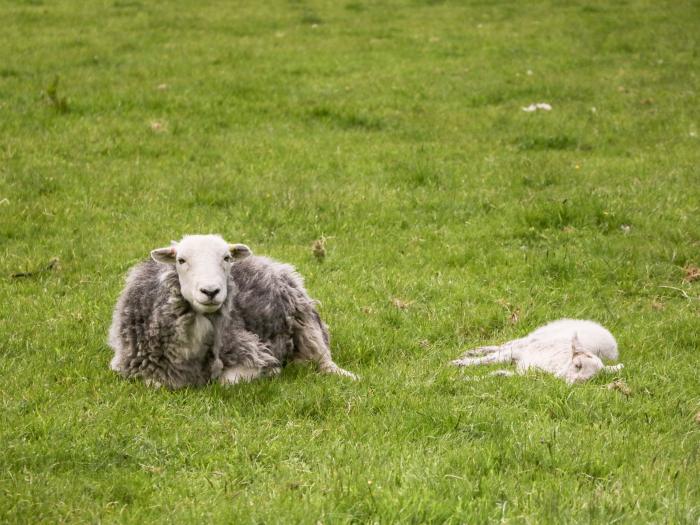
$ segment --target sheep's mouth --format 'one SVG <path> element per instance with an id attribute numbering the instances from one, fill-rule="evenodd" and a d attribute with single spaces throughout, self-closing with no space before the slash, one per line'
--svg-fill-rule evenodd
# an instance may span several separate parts
<path id="1" fill-rule="evenodd" d="M 195 301 L 195 309 L 203 313 L 211 313 L 215 312 L 220 309 L 223 303 L 221 302 L 215 301 Z"/>

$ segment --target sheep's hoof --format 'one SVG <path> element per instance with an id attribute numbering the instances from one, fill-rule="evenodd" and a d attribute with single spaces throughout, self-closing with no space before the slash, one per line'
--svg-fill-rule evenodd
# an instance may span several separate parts
<path id="1" fill-rule="evenodd" d="M 110 369 L 113 371 L 118 372 L 122 372 L 121 362 L 117 355 L 115 355 L 110 362 Z"/>
<path id="2" fill-rule="evenodd" d="M 351 372 L 341 368 L 339 368 L 335 373 L 342 376 L 347 377 L 354 381 L 359 381 L 360 377 L 355 374 Z"/>
<path id="3" fill-rule="evenodd" d="M 273 368 L 268 368 L 264 370 L 264 376 L 267 377 L 274 377 L 280 375 L 281 371 L 281 367 L 275 367 Z"/>
<path id="4" fill-rule="evenodd" d="M 222 359 L 216 358 L 212 363 L 210 369 L 211 373 L 211 377 L 215 379 L 219 377 L 221 375 L 223 368 L 223 364 L 221 360 Z"/>
<path id="5" fill-rule="evenodd" d="M 360 378 L 355 374 L 339 367 L 335 363 L 331 363 L 331 364 L 323 366 L 320 369 L 321 372 L 325 374 L 334 374 L 344 376 L 356 381 Z"/>
<path id="6" fill-rule="evenodd" d="M 253 368 L 241 366 L 225 369 L 222 373 L 219 379 L 220 384 L 225 386 L 234 385 L 243 382 L 249 382 L 260 377 L 263 373 L 263 370 L 259 368 Z"/>
<path id="7" fill-rule="evenodd" d="M 163 387 L 163 384 L 158 381 L 153 379 L 148 378 L 144 380 L 145 385 L 150 388 L 159 389 Z"/>

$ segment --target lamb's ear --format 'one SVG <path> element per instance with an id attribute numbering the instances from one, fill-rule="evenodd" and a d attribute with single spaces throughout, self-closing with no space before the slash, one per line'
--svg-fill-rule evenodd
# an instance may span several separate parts
<path id="1" fill-rule="evenodd" d="M 176 245 L 171 245 L 171 246 L 163 248 L 156 249 L 151 252 L 151 257 L 157 262 L 165 264 L 175 264 L 176 260 Z"/>
<path id="2" fill-rule="evenodd" d="M 252 255 L 252 252 L 248 246 L 243 244 L 230 244 L 229 249 L 231 254 L 234 259 L 242 259 L 251 255 Z"/>
<path id="3" fill-rule="evenodd" d="M 584 350 L 578 337 L 577 333 L 575 333 L 572 339 L 571 345 L 572 351 L 572 357 L 574 357 L 578 354 L 580 354 L 584 353 Z"/>

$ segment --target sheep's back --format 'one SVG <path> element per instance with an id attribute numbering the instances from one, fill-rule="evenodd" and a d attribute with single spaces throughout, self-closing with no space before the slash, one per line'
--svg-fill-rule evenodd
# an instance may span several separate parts
<path id="1" fill-rule="evenodd" d="M 287 334 L 291 339 L 293 327 L 292 323 L 301 306 L 312 303 L 303 285 L 303 280 L 292 266 L 274 261 L 265 257 L 257 256 L 250 256 L 234 264 L 232 268 L 232 276 L 237 289 L 234 300 L 235 305 L 243 319 L 247 329 L 255 333 L 263 340 L 268 341 Z"/>

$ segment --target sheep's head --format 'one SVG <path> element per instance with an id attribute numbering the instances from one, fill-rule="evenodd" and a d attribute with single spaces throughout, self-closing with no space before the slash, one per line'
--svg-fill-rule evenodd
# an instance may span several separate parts
<path id="1" fill-rule="evenodd" d="M 198 313 L 212 313 L 217 311 L 227 299 L 230 270 L 234 260 L 244 258 L 252 253 L 246 245 L 238 244 L 229 244 L 217 235 L 192 235 L 184 237 L 180 242 L 173 242 L 169 247 L 156 249 L 151 252 L 152 258 L 159 263 L 175 265 L 179 280 L 182 295 Z"/>
<path id="2" fill-rule="evenodd" d="M 569 383 L 582 382 L 587 380 L 599 373 L 604 367 L 602 360 L 597 356 L 584 350 L 576 333 L 572 339 L 571 349 L 572 355 L 572 360 L 566 373 L 565 379 Z"/>

